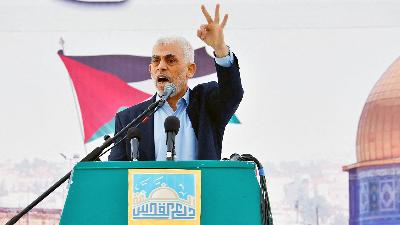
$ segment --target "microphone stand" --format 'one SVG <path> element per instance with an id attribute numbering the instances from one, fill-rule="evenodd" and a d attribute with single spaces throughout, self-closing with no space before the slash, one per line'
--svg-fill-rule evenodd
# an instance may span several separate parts
<path id="1" fill-rule="evenodd" d="M 167 161 L 174 161 L 175 159 L 176 152 L 175 151 L 175 139 L 176 133 L 173 131 L 171 131 L 167 132 L 172 134 L 166 134 L 167 138 L 166 140 L 167 150 Z"/>
<path id="2" fill-rule="evenodd" d="M 98 159 L 104 149 L 108 147 L 124 134 L 129 128 L 135 125 L 135 128 L 144 121 L 148 117 L 154 114 L 160 107 L 164 105 L 166 99 L 162 98 L 161 99 L 153 103 L 144 111 L 137 117 L 111 138 L 107 138 L 102 145 L 96 148 L 79 162 L 95 161 Z M 70 171 L 60 179 L 41 195 L 25 208 L 20 212 L 8 221 L 5 225 L 13 225 L 24 215 L 39 203 L 51 193 L 64 183 L 71 175 L 72 171 Z"/>

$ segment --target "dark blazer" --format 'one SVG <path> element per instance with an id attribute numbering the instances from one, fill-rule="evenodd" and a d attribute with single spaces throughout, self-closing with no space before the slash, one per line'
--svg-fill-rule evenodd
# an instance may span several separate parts
<path id="1" fill-rule="evenodd" d="M 197 85 L 189 93 L 189 104 L 186 110 L 198 141 L 198 159 L 203 160 L 214 160 L 221 159 L 221 153 L 224 130 L 230 119 L 238 107 L 243 95 L 243 90 L 240 77 L 238 61 L 235 55 L 233 66 L 226 68 L 216 64 L 218 83 L 214 81 Z M 154 127 L 154 118 L 153 116 L 145 122 L 138 126 L 143 136 L 139 146 L 139 160 L 144 161 L 151 160 L 155 160 Z M 153 102 L 155 102 L 155 95 L 151 99 L 126 109 L 116 114 L 115 123 L 115 131 L 118 132 L 146 109 Z M 111 161 L 127 161 L 130 149 L 126 149 L 125 141 L 122 142 L 113 148 L 108 158 Z"/>

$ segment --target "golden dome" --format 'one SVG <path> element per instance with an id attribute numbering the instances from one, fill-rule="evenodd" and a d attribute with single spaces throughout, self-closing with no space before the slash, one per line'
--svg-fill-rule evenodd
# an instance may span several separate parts
<path id="1" fill-rule="evenodd" d="M 179 199 L 179 197 L 175 190 L 166 186 L 167 185 L 163 184 L 158 188 L 152 191 L 149 196 L 149 199 L 156 200 L 175 200 Z"/>
<path id="2" fill-rule="evenodd" d="M 361 115 L 358 127 L 356 147 L 357 151 L 357 162 L 359 163 L 380 160 L 386 160 L 395 159 L 400 157 L 400 58 L 398 58 L 387 70 L 377 82 L 368 97 Z"/>

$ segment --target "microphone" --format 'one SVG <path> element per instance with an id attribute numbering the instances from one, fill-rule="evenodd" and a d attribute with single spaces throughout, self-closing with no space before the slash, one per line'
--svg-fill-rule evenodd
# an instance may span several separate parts
<path id="1" fill-rule="evenodd" d="M 127 148 L 126 148 L 127 150 L 130 149 L 130 154 L 128 154 L 130 158 L 130 161 L 137 161 L 139 157 L 139 143 L 142 137 L 142 135 L 139 129 L 135 127 L 131 127 L 127 132 L 126 140 Z M 130 144 L 130 147 L 127 146 Z"/>
<path id="2" fill-rule="evenodd" d="M 166 134 L 167 155 L 167 160 L 170 161 L 170 160 L 174 161 L 175 153 L 175 137 L 179 130 L 180 126 L 180 122 L 178 118 L 174 116 L 170 116 L 165 119 L 164 126 Z"/>
<path id="3" fill-rule="evenodd" d="M 161 99 L 164 103 L 170 96 L 175 94 L 176 90 L 176 86 L 174 84 L 170 83 L 169 83 L 165 85 L 164 88 L 163 97 L 162 95 Z"/>
<path id="4" fill-rule="evenodd" d="M 241 156 L 237 153 L 233 153 L 230 157 L 230 159 L 228 160 L 233 161 L 242 161 L 242 160 Z"/>

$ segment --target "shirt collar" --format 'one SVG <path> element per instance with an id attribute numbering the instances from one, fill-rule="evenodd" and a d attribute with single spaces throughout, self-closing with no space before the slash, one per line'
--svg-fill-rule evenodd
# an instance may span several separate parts
<path id="1" fill-rule="evenodd" d="M 187 106 L 189 103 L 189 88 L 187 88 L 187 91 L 186 91 L 184 96 L 182 98 L 185 102 Z"/>

